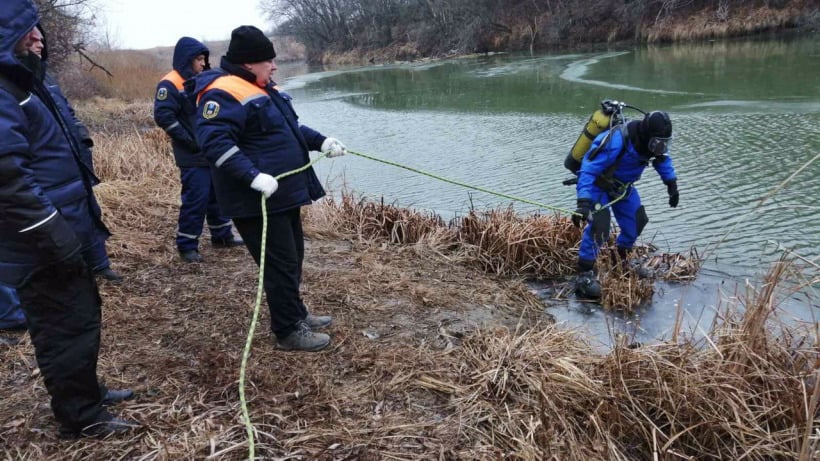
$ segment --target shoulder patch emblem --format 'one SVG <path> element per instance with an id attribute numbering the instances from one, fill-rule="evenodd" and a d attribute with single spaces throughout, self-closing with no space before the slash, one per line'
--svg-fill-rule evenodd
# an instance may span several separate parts
<path id="1" fill-rule="evenodd" d="M 204 105 L 202 114 L 203 118 L 207 119 L 211 119 L 217 116 L 219 111 L 220 107 L 218 103 L 214 101 L 207 101 Z"/>
<path id="2" fill-rule="evenodd" d="M 168 92 L 166 88 L 162 87 L 158 89 L 157 93 L 156 98 L 161 101 L 166 99 L 168 95 Z"/>

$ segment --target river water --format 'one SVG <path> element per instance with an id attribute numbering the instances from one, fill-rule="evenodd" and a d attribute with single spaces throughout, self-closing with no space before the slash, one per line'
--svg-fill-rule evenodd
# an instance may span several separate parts
<path id="1" fill-rule="evenodd" d="M 664 185 L 650 167 L 638 185 L 650 219 L 642 237 L 668 252 L 686 251 L 693 246 L 708 257 L 698 280 L 690 284 L 659 284 L 653 304 L 628 317 L 603 313 L 599 307 L 570 300 L 549 308 L 548 312 L 569 325 L 587 328 L 603 343 L 609 343 L 612 329 L 634 333 L 643 342 L 668 335 L 678 308 L 684 309 L 685 330 L 693 335 L 706 327 L 726 298 L 745 293 L 745 279 L 757 279 L 786 248 L 820 264 L 820 159 L 812 161 L 820 152 L 820 36 L 812 36 L 645 47 L 569 54 L 485 56 L 417 64 L 402 64 L 308 73 L 285 78 L 282 86 L 293 96 L 301 122 L 344 141 L 349 148 L 435 173 L 452 179 L 566 209 L 575 209 L 574 188 L 560 185 L 570 175 L 562 166 L 565 157 L 589 116 L 603 99 L 621 100 L 646 110 L 660 109 L 670 112 L 675 132 L 671 152 L 678 172 L 681 197 L 679 208 L 669 209 Z M 351 155 L 317 164 L 317 172 L 336 192 L 343 187 L 404 206 L 434 211 L 447 218 L 466 211 L 471 205 L 481 209 L 507 205 L 509 200 L 466 189 Z M 813 321 L 820 312 L 816 285 L 784 300 L 785 317 Z M 524 214 L 537 210 L 535 206 L 515 202 L 514 207 Z M 553 287 L 533 284 L 548 299 Z"/>

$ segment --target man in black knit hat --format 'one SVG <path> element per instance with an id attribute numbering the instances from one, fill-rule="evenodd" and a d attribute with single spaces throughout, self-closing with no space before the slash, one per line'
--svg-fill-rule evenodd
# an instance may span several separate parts
<path id="1" fill-rule="evenodd" d="M 627 254 L 649 221 L 637 190 L 633 183 L 639 180 L 645 168 L 651 163 L 666 185 L 670 207 L 677 207 L 679 200 L 677 177 L 668 149 L 672 135 L 672 124 L 667 112 L 654 111 L 649 113 L 641 120 L 632 121 L 624 126 L 615 127 L 598 135 L 585 155 L 579 173 L 577 188 L 577 209 L 572 218 L 577 227 L 584 221 L 589 221 L 585 228 L 579 251 L 578 268 L 579 273 L 576 279 L 576 292 L 583 297 L 595 299 L 601 297 L 601 287 L 593 271 L 599 248 L 608 240 L 611 208 L 621 230 L 616 241 L 617 251 L 622 261 L 626 261 Z M 599 209 L 610 203 L 610 208 Z"/>
<path id="2" fill-rule="evenodd" d="M 288 94 L 281 92 L 272 80 L 276 67 L 274 45 L 257 27 L 241 26 L 233 30 L 227 54 L 222 58 L 219 69 L 209 70 L 197 76 L 191 92 L 197 99 L 196 135 L 205 156 L 211 165 L 215 190 L 222 214 L 231 218 L 255 261 L 259 264 L 262 240 L 262 213 L 260 193 L 265 195 L 268 221 L 265 258 L 264 286 L 271 317 L 271 327 L 281 350 L 319 351 L 330 343 L 330 336 L 313 330 L 329 326 L 332 320 L 330 316 L 316 316 L 309 313 L 300 295 L 304 246 L 300 209 L 326 194 L 312 167 L 277 181 L 274 176 L 299 168 L 309 163 L 309 150 L 321 151 L 331 158 L 345 154 L 345 146 L 336 139 L 327 137 L 299 122 Z"/>

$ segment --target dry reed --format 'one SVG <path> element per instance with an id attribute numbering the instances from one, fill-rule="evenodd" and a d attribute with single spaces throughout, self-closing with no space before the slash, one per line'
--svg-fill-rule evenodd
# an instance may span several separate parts
<path id="1" fill-rule="evenodd" d="M 543 321 L 540 301 L 521 283 L 487 274 L 423 244 L 427 237 L 406 223 L 440 232 L 437 219 L 417 219 L 378 204 L 354 208 L 368 212 L 356 218 L 373 236 L 342 240 L 329 237 L 348 224 L 321 210 L 331 201 L 322 201 L 305 217 L 309 233 L 302 295 L 313 311 L 335 315 L 332 348 L 309 355 L 276 351 L 268 332 L 259 332 L 250 362 L 248 396 L 259 456 L 265 459 L 378 459 L 665 460 L 686 459 L 811 460 L 820 457 L 820 332 L 785 327 L 775 336 L 776 305 L 800 286 L 784 288 L 784 277 L 801 271 L 802 288 L 820 282 L 815 266 L 776 265 L 762 285 L 732 299 L 707 337 L 633 348 L 618 345 L 610 353 L 597 353 L 578 335 Z M 103 284 L 103 346 L 99 369 L 111 387 L 133 386 L 139 397 L 114 409 L 116 413 L 142 421 L 144 427 L 126 436 L 104 440 L 58 441 L 56 429 L 28 339 L 13 347 L 1 346 L 0 433 L 4 459 L 245 460 L 245 434 L 240 418 L 236 379 L 255 289 L 256 267 L 243 249 L 217 250 L 203 243 L 204 265 L 182 264 L 174 257 L 175 189 L 168 186 L 168 177 L 130 171 L 107 149 L 99 149 L 98 167 L 113 174 L 99 195 L 120 246 L 112 257 L 127 277 L 124 285 Z M 145 168 L 171 168 L 171 159 L 159 156 Z M 388 245 L 389 240 L 416 241 L 411 245 Z M 478 226 L 471 235 L 492 235 Z M 373 225 L 390 222 L 390 233 Z"/>
<path id="2" fill-rule="evenodd" d="M 580 230 L 573 226 L 570 219 L 556 215 L 535 215 L 522 218 L 516 214 L 512 207 L 504 209 L 492 210 L 481 213 L 474 210 L 460 220 L 459 237 L 462 244 L 471 245 L 475 248 L 472 256 L 485 270 L 498 274 L 527 275 L 544 278 L 557 277 L 574 272 L 577 258 L 577 246 L 581 235 Z"/>
<path id="3" fill-rule="evenodd" d="M 346 236 L 365 241 L 380 241 L 396 244 L 423 244 L 462 263 L 476 266 L 487 272 L 499 275 L 553 279 L 573 275 L 576 271 L 577 254 L 581 233 L 568 218 L 557 215 L 542 215 L 518 216 L 512 207 L 485 211 L 471 210 L 467 215 L 445 223 L 438 215 L 401 208 L 381 202 L 376 203 L 344 191 L 339 199 L 327 199 L 320 204 L 307 210 L 312 231 L 327 236 Z M 639 278 L 636 269 L 623 270 L 623 263 L 608 256 L 610 246 L 614 247 L 614 237 L 602 250 L 598 263 L 603 292 L 602 303 L 605 308 L 629 311 L 650 301 L 654 292 L 653 279 L 660 278 L 670 281 L 691 281 L 700 269 L 700 259 L 693 249 L 687 257 L 681 254 L 651 254 L 652 249 L 646 246 L 637 248 L 632 252 L 643 272 L 650 275 L 646 278 Z M 329 234 L 318 229 L 332 230 Z"/>
<path id="4" fill-rule="evenodd" d="M 804 21 L 811 21 L 809 17 L 816 9 L 806 8 L 802 1 L 796 1 L 784 8 L 774 8 L 766 2 L 761 6 L 740 4 L 731 5 L 727 0 L 712 7 L 695 12 L 685 19 L 675 16 L 668 16 L 641 30 L 639 35 L 648 42 L 674 42 L 753 35 L 768 31 L 792 28 Z"/>
<path id="5" fill-rule="evenodd" d="M 90 75 L 95 79 L 102 95 L 129 101 L 141 101 L 152 97 L 156 90 L 156 86 L 163 75 L 171 70 L 171 60 L 169 59 L 165 62 L 159 58 L 157 54 L 149 51 L 125 50 L 116 50 L 95 53 L 95 58 L 99 64 L 103 66 L 113 74 L 113 78 L 101 72 L 94 72 Z"/>

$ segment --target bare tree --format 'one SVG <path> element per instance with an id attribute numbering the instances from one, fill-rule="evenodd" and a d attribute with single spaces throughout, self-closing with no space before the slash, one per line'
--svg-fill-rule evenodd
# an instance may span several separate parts
<path id="1" fill-rule="evenodd" d="M 325 51 L 340 52 L 355 49 L 364 50 L 394 47 L 414 50 L 417 55 L 434 55 L 506 49 L 518 50 L 529 49 L 531 53 L 550 45 L 628 39 L 640 40 L 642 30 L 688 12 L 714 8 L 718 17 L 724 21 L 729 15 L 729 6 L 752 0 L 261 0 L 261 9 L 278 25 L 278 32 L 292 35 L 306 46 L 309 60 L 320 57 Z M 758 3 L 781 5 L 793 0 L 753 0 Z"/>
<path id="2" fill-rule="evenodd" d="M 318 50 L 326 48 L 345 49 L 353 45 L 353 39 L 350 27 L 356 7 L 354 0 L 262 0 L 262 9 L 267 12 L 267 16 L 275 22 L 282 23 L 279 27 L 280 32 L 291 33 L 304 43 L 309 50 Z"/>
<path id="3" fill-rule="evenodd" d="M 60 69 L 77 49 L 84 49 L 94 23 L 94 17 L 91 9 L 92 5 L 92 0 L 34 0 L 40 10 L 42 25 L 46 35 L 50 66 L 54 69 Z"/>

